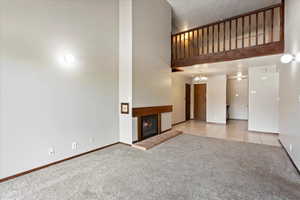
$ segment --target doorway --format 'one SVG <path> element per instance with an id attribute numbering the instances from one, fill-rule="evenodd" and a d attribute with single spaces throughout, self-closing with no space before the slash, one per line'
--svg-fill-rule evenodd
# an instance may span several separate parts
<path id="1" fill-rule="evenodd" d="M 194 87 L 194 119 L 197 120 L 206 121 L 206 97 L 207 85 L 205 84 L 195 84 Z"/>
<path id="2" fill-rule="evenodd" d="M 186 83 L 185 92 L 186 92 L 185 97 L 185 104 L 186 102 L 185 109 L 186 107 L 185 111 L 186 121 L 188 121 L 192 118 L 190 118 L 191 113 L 190 109 L 191 111 L 191 85 L 187 84 Z"/>

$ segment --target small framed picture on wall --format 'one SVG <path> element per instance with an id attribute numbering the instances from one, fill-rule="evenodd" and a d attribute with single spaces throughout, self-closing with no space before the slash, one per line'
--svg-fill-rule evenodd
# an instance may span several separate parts
<path id="1" fill-rule="evenodd" d="M 121 114 L 129 114 L 129 103 L 121 103 Z"/>

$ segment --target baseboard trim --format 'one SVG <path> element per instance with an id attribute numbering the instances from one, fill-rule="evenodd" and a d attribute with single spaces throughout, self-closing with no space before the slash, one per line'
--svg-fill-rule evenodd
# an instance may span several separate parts
<path id="1" fill-rule="evenodd" d="M 161 132 L 161 134 L 172 130 L 172 128 L 165 130 Z"/>
<path id="2" fill-rule="evenodd" d="M 172 124 L 172 127 L 178 125 L 189 121 L 190 120 L 186 120 L 184 121 Z"/>
<path id="3" fill-rule="evenodd" d="M 211 124 L 220 125 L 227 125 L 226 121 L 225 123 L 223 122 L 210 122 L 206 121 L 207 124 Z"/>
<path id="4" fill-rule="evenodd" d="M 278 140 L 279 142 L 282 147 L 287 155 L 289 159 L 295 168 L 299 175 L 300 175 L 300 170 L 295 163 L 289 154 L 287 150 L 279 138 Z"/>
<path id="5" fill-rule="evenodd" d="M 51 163 L 50 163 L 46 165 L 41 166 L 27 171 L 16 174 L 5 178 L 0 179 L 0 183 L 2 183 L 18 177 L 23 176 L 25 175 L 51 166 L 56 165 L 63 162 L 70 160 L 86 155 L 103 149 L 119 144 L 124 144 L 120 142 L 117 142 L 115 143 L 98 148 L 84 153 L 73 156 L 68 158 Z"/>
<path id="6" fill-rule="evenodd" d="M 248 119 L 240 119 L 228 118 L 227 121 L 229 120 L 240 121 L 248 121 Z"/>

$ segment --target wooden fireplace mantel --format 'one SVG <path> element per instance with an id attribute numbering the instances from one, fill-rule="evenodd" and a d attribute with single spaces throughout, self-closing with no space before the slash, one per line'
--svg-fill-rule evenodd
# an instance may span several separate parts
<path id="1" fill-rule="evenodd" d="M 171 105 L 165 105 L 167 106 L 163 106 L 147 107 L 134 108 L 133 107 L 132 112 L 133 117 L 140 117 L 149 115 L 153 115 L 158 114 L 172 112 L 173 110 L 173 106 Z"/>

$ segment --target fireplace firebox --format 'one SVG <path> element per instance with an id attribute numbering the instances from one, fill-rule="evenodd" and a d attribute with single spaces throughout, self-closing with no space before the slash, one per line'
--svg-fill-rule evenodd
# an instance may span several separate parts
<path id="1" fill-rule="evenodd" d="M 143 140 L 159 134 L 159 130 L 158 115 L 150 115 L 146 116 L 143 116 L 141 120 L 141 139 Z"/>

